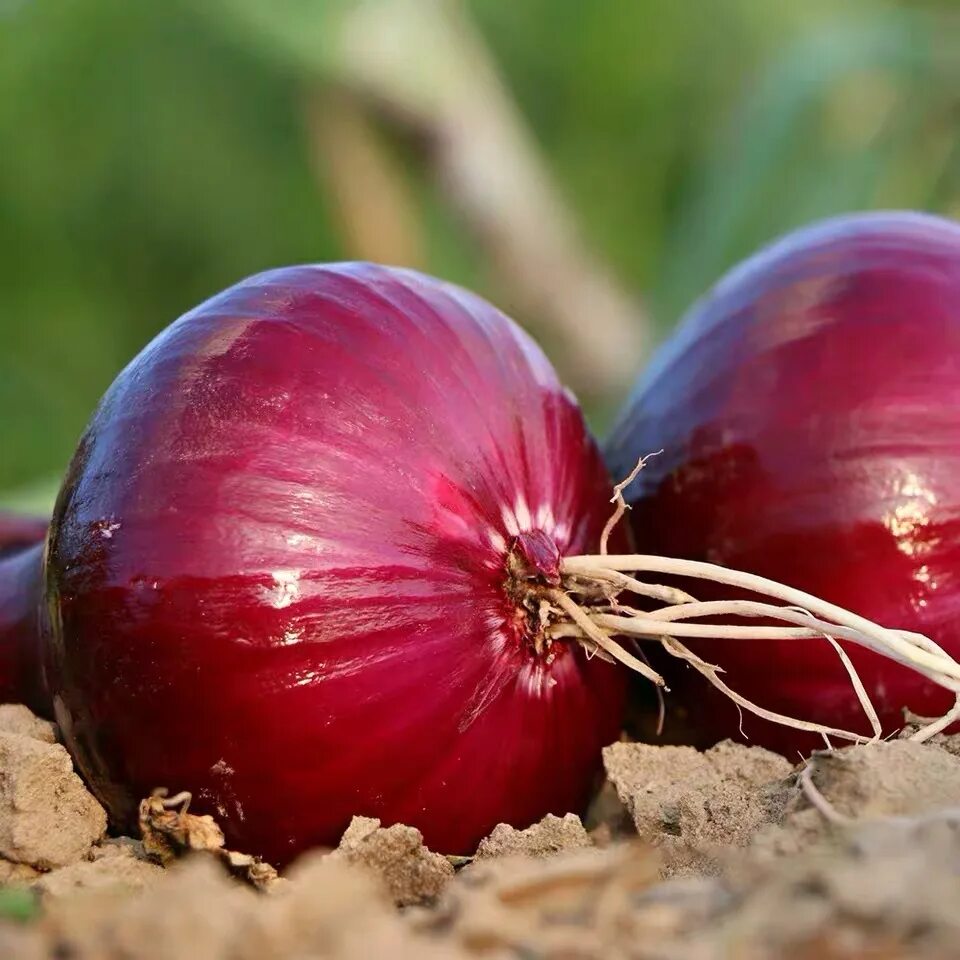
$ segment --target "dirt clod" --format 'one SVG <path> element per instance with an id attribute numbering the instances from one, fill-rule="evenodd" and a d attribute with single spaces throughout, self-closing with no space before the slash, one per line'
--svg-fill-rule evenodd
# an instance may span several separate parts
<path id="1" fill-rule="evenodd" d="M 36 869 L 26 864 L 0 859 L 0 887 L 28 885 L 41 875 Z"/>
<path id="2" fill-rule="evenodd" d="M 446 858 L 429 850 L 424 846 L 421 831 L 399 824 L 384 829 L 376 818 L 354 817 L 332 857 L 350 863 L 362 865 L 381 876 L 398 906 L 429 902 L 438 896 L 454 873 L 454 868 Z"/>
<path id="3" fill-rule="evenodd" d="M 746 845 L 763 825 L 779 820 L 785 799 L 783 781 L 793 770 L 787 759 L 761 748 L 742 746 L 726 741 L 702 753 L 690 747 L 662 747 L 633 743 L 616 743 L 603 750 L 607 773 L 625 807 L 631 813 L 639 838 L 663 850 L 665 876 L 717 872 L 718 857 L 724 849 Z"/>
<path id="4" fill-rule="evenodd" d="M 189 797 L 151 797 L 143 807 L 145 843 L 122 837 L 104 839 L 89 828 L 66 866 L 0 859 L 0 957 L 88 960 L 170 960 L 188 955 L 227 960 L 388 957 L 392 960 L 731 960 L 938 960 L 955 957 L 960 937 L 960 760 L 943 737 L 926 746 L 904 740 L 825 752 L 797 771 L 776 754 L 726 743 L 707 751 L 622 743 L 605 751 L 610 785 L 592 809 L 589 834 L 576 816 L 548 817 L 523 831 L 501 824 L 483 841 L 471 865 L 455 875 L 449 859 L 426 849 L 418 829 L 355 817 L 336 851 L 307 853 L 282 879 L 256 858 L 226 850 L 216 821 L 189 813 Z M 62 844 L 58 829 L 94 801 L 79 786 L 59 745 L 0 730 L 0 842 L 25 824 L 34 855 L 40 827 Z M 642 838 L 624 839 L 624 809 Z"/>
<path id="5" fill-rule="evenodd" d="M 394 892 L 389 888 L 385 878 L 362 866 L 346 862 L 337 855 L 306 854 L 289 871 L 290 882 L 278 896 L 269 898 L 271 909 L 266 916 L 267 944 L 275 944 L 278 929 L 288 935 L 288 954 L 277 951 L 278 956 L 317 956 L 337 958 L 386 958 L 400 960 L 467 960 L 450 942 L 432 942 L 419 934 L 394 907 Z M 251 959 L 269 955 L 265 952 L 251 955 Z"/>
<path id="6" fill-rule="evenodd" d="M 549 814 L 539 822 L 523 830 L 518 830 L 506 824 L 500 824 L 480 844 L 476 852 L 476 860 L 513 855 L 540 857 L 554 856 L 561 851 L 592 847 L 593 843 L 579 818 L 572 813 L 561 817 Z"/>
<path id="7" fill-rule="evenodd" d="M 102 837 L 106 828 L 106 814 L 73 771 L 69 755 L 62 746 L 11 733 L 0 733 L 0 856 L 8 860 L 46 870 L 74 863 L 86 856 L 94 842 Z"/>
<path id="8" fill-rule="evenodd" d="M 150 862 L 129 857 L 108 857 L 90 861 L 82 861 L 40 876 L 33 887 L 45 897 L 61 897 L 73 894 L 79 890 L 115 890 L 120 893 L 141 891 L 157 881 L 163 874 L 162 868 Z"/>
<path id="9" fill-rule="evenodd" d="M 533 860 L 527 857 L 485 860 L 466 871 L 451 885 L 436 911 L 411 918 L 418 929 L 452 940 L 471 956 L 590 959 L 642 955 L 623 952 L 633 938 L 631 902 L 656 884 L 658 877 L 658 858 L 641 844 L 621 844 L 610 848 L 571 851 L 546 860 Z"/>
<path id="10" fill-rule="evenodd" d="M 136 840 L 129 837 L 117 837 L 115 838 L 106 838 L 92 848 L 89 855 L 89 860 L 95 860 L 121 858 L 132 858 L 140 860 L 146 860 L 150 858 L 145 850 L 142 841 Z"/>
<path id="11" fill-rule="evenodd" d="M 191 855 L 164 871 L 145 896 L 120 895 L 117 890 L 86 890 L 47 902 L 42 919 L 26 931 L 0 924 L 0 954 L 31 960 L 35 957 L 69 957 L 81 960 L 176 960 L 183 957 L 202 957 L 211 960 L 292 960 L 322 957 L 326 960 L 353 960 L 364 957 L 398 960 L 465 960 L 465 955 L 448 943 L 434 942 L 416 932 L 395 909 L 377 877 L 360 868 L 326 857 L 308 856 L 291 870 L 291 881 L 271 897 L 262 896 L 232 880 L 215 856 Z M 16 953 L 4 954 L 5 936 L 15 938 Z"/>
<path id="12" fill-rule="evenodd" d="M 57 729 L 55 725 L 34 715 L 27 707 L 21 704 L 0 704 L 0 732 L 16 734 L 52 744 L 58 741 Z"/>
<path id="13" fill-rule="evenodd" d="M 711 934 L 701 929 L 697 937 L 714 943 L 712 956 L 718 956 L 717 943 L 735 937 L 737 942 L 756 944 L 763 949 L 753 954 L 763 957 L 898 958 L 935 958 L 956 956 L 956 945 L 960 936 L 960 876 L 955 869 L 960 855 L 960 813 L 937 813 L 911 817 L 884 818 L 857 823 L 816 843 L 799 854 L 760 861 L 748 851 L 744 867 L 735 871 L 727 886 L 731 901 Z"/>
<path id="14" fill-rule="evenodd" d="M 868 818 L 914 814 L 945 807 L 960 805 L 960 758 L 934 744 L 921 744 L 906 740 L 864 744 L 814 756 L 812 779 L 818 790 L 839 813 L 849 817 Z M 803 809 L 810 806 L 799 793 L 789 809 Z"/>

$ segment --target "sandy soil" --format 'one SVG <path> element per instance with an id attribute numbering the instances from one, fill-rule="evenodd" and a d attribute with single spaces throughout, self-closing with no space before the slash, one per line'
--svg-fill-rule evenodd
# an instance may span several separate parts
<path id="1" fill-rule="evenodd" d="M 141 808 L 142 839 L 107 837 L 104 811 L 82 785 L 52 727 L 19 706 L 0 706 L 0 957 L 114 960 L 325 958 L 503 958 L 573 960 L 701 960 L 949 958 L 960 955 L 960 735 L 920 745 L 904 739 L 819 754 L 803 769 L 768 751 L 724 742 L 708 751 L 620 742 L 604 751 L 608 780 L 583 825 L 575 815 L 547 818 L 526 830 L 499 825 L 470 860 L 448 858 L 425 848 L 419 831 L 355 817 L 336 851 L 309 853 L 280 878 L 266 865 L 224 848 L 216 823 L 153 798 Z"/>

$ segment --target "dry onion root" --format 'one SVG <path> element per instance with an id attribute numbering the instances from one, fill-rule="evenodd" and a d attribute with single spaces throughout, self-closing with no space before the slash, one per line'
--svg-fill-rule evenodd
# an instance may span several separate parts
<path id="1" fill-rule="evenodd" d="M 915 731 L 909 738 L 922 743 L 960 719 L 960 665 L 932 640 L 915 632 L 887 628 L 817 597 L 766 578 L 704 562 L 645 555 L 610 555 L 605 551 L 610 532 L 628 509 L 621 493 L 643 467 L 646 457 L 615 490 L 616 509 L 603 533 L 599 555 L 566 557 L 561 564 L 562 586 L 547 592 L 550 603 L 565 617 L 547 630 L 548 639 L 575 638 L 591 652 L 623 663 L 665 690 L 663 676 L 627 650 L 622 638 L 658 642 L 671 655 L 685 661 L 740 707 L 765 719 L 808 732 L 821 734 L 830 746 L 830 736 L 863 744 L 884 736 L 876 710 L 851 661 L 838 642 L 842 640 L 858 644 L 914 670 L 957 695 L 954 706 L 947 714 Z M 825 639 L 833 645 L 846 670 L 873 732 L 871 737 L 769 711 L 738 694 L 721 680 L 722 667 L 706 662 L 687 647 L 680 638 L 711 638 L 739 639 L 788 639 L 802 641 Z M 701 602 L 687 592 L 638 578 L 645 573 L 706 580 L 745 590 L 780 602 L 738 600 Z M 774 619 L 790 626 L 713 625 L 688 622 L 715 616 Z M 620 597 L 626 593 L 665 603 L 660 609 L 642 612 L 621 604 Z"/>

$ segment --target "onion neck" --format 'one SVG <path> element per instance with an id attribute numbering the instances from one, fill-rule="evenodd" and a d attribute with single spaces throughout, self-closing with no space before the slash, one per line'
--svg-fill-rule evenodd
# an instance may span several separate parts
<path id="1" fill-rule="evenodd" d="M 518 534 L 511 542 L 506 559 L 506 579 L 504 588 L 515 609 L 517 630 L 533 654 L 538 657 L 548 656 L 552 642 L 545 631 L 553 621 L 549 596 L 561 583 L 560 571 L 561 555 L 553 539 L 544 531 L 536 529 Z"/>
<path id="2" fill-rule="evenodd" d="M 38 714 L 50 715 L 50 706 L 42 680 L 40 657 L 39 616 L 41 592 L 43 545 L 37 544 L 12 553 L 0 559 L 0 702 L 25 703 Z"/>

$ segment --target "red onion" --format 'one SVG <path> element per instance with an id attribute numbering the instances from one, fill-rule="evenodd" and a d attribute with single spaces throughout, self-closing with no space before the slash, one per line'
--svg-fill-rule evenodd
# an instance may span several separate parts
<path id="1" fill-rule="evenodd" d="M 45 537 L 49 523 L 49 519 L 0 511 L 0 558 L 41 543 Z"/>
<path id="2" fill-rule="evenodd" d="M 535 345 L 501 313 L 467 292 L 411 272 L 348 264 L 272 271 L 239 284 L 181 318 L 126 368 L 106 396 L 82 439 L 61 492 L 46 545 L 21 550 L 0 563 L 0 693 L 54 714 L 79 769 L 119 825 L 129 824 L 140 798 L 160 787 L 191 794 L 196 809 L 216 815 L 232 847 L 284 864 L 308 846 L 334 844 L 354 813 L 417 825 L 435 850 L 466 853 L 500 820 L 519 826 L 586 805 L 603 745 L 618 735 L 625 676 L 605 661 L 620 661 L 660 686 L 664 679 L 631 646 L 633 638 L 653 639 L 725 690 L 714 671 L 684 645 L 689 636 L 770 637 L 806 642 L 824 632 L 882 652 L 958 693 L 960 665 L 920 637 L 886 629 L 810 595 L 740 572 L 682 560 L 606 552 L 624 501 L 606 521 L 610 482 L 576 404 Z M 674 587 L 643 581 L 640 572 L 701 578 L 759 592 L 781 603 L 701 603 Z M 690 623 L 716 613 L 770 617 L 789 626 Z M 621 601 L 623 593 L 667 605 L 646 613 Z M 830 719 L 817 729 L 862 740 Z"/>
<path id="3" fill-rule="evenodd" d="M 734 566 L 791 584 L 883 622 L 926 633 L 955 656 L 960 648 L 960 226 L 932 216 L 895 213 L 841 217 L 792 234 L 735 269 L 700 303 L 642 376 L 605 447 L 614 475 L 627 472 L 641 454 L 659 450 L 629 493 L 633 529 L 642 550 Z M 771 639 L 760 641 L 710 639 L 689 646 L 711 663 L 722 665 L 726 682 L 745 697 L 782 713 L 869 732 L 855 694 L 837 654 L 826 642 Z M 941 714 L 951 701 L 947 691 L 923 676 L 859 647 L 848 651 L 887 731 L 901 725 L 903 706 L 925 715 Z M 675 669 L 667 674 L 674 698 L 688 715 L 688 735 L 701 742 L 740 736 L 740 718 L 734 706 L 690 671 Z M 785 751 L 823 744 L 807 735 L 746 715 L 742 728 L 752 741 Z"/>
<path id="4" fill-rule="evenodd" d="M 42 542 L 47 532 L 49 519 L 0 512 L 0 702 L 25 701 L 35 706 L 44 702 L 38 691 L 39 673 L 36 655 L 37 614 L 39 606 L 39 584 L 37 575 L 39 568 Z"/>
<path id="5" fill-rule="evenodd" d="M 278 269 L 246 280 L 185 315 L 144 350 L 108 391 L 82 440 L 58 500 L 44 564 L 36 550 L 0 566 L 0 592 L 17 594 L 21 616 L 44 578 L 38 648 L 21 632 L 15 667 L 3 678 L 9 694 L 42 650 L 43 691 L 80 770 L 117 823 L 129 823 L 139 799 L 158 787 L 192 792 L 195 810 L 215 814 L 231 846 L 283 864 L 310 845 L 335 843 L 353 813 L 416 825 L 435 850 L 466 853 L 500 820 L 524 827 L 545 814 L 583 809 L 604 746 L 619 735 L 624 683 L 622 673 L 576 644 L 551 640 L 544 592 L 559 585 L 561 557 L 595 548 L 609 510 L 610 482 L 578 408 L 538 348 L 505 316 L 470 293 L 411 272 L 358 264 Z"/>

